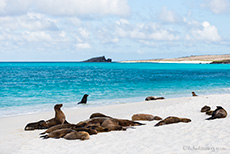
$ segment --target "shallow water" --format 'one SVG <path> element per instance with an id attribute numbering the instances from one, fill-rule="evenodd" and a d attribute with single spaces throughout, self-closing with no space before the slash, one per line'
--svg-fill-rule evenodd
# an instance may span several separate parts
<path id="1" fill-rule="evenodd" d="M 199 94 L 226 93 L 230 93 L 230 65 L 222 64 L 170 64 L 148 63 L 0 63 L 0 117 L 18 114 L 23 114 L 51 110 L 55 103 L 63 103 L 65 107 L 83 107 L 139 101 L 144 100 L 146 96 L 152 95 L 157 96 L 163 96 L 167 98 L 172 97 L 191 96 L 191 91 L 195 91 Z M 89 94 L 88 101 L 88 105 L 76 105 L 85 93 Z"/>

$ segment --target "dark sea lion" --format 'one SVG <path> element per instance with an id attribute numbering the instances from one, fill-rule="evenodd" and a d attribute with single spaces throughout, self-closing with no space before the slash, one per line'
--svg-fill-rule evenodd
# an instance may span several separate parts
<path id="1" fill-rule="evenodd" d="M 98 133 L 103 132 L 108 132 L 110 130 L 107 128 L 105 128 L 101 126 L 89 126 L 86 128 L 90 128 L 96 130 Z"/>
<path id="2" fill-rule="evenodd" d="M 210 108 L 212 107 L 210 107 L 206 105 L 201 108 L 201 112 L 206 112 L 212 109 Z"/>
<path id="3" fill-rule="evenodd" d="M 212 115 L 213 113 L 214 112 L 210 110 L 205 113 L 208 115 Z"/>
<path id="4" fill-rule="evenodd" d="M 131 121 L 133 120 L 121 119 L 113 119 L 118 122 L 119 125 L 124 127 L 135 126 L 146 125 L 144 124 L 139 122 Z"/>
<path id="5" fill-rule="evenodd" d="M 199 96 L 194 92 L 192 92 L 192 96 Z"/>
<path id="6" fill-rule="evenodd" d="M 143 120 L 146 121 L 160 120 L 163 119 L 157 116 L 154 116 L 150 114 L 135 114 L 132 116 L 132 120 L 135 121 Z"/>
<path id="7" fill-rule="evenodd" d="M 82 98 L 82 100 L 77 104 L 86 104 L 87 102 L 87 100 L 88 94 L 85 94 Z"/>
<path id="8" fill-rule="evenodd" d="M 90 119 L 97 117 L 102 117 L 113 118 L 111 117 L 101 113 L 93 113 L 92 115 L 91 113 Z"/>
<path id="9" fill-rule="evenodd" d="M 110 119 L 112 118 L 102 117 L 97 117 L 83 121 L 80 122 L 76 124 L 77 127 L 81 127 L 96 126 L 100 126 L 105 120 Z"/>
<path id="10" fill-rule="evenodd" d="M 41 121 L 29 123 L 25 126 L 24 130 L 28 131 L 27 130 L 44 129 L 47 129 L 48 127 L 45 121 L 43 120 L 39 120 Z"/>
<path id="11" fill-rule="evenodd" d="M 217 107 L 213 112 L 211 117 L 206 119 L 207 120 L 211 120 L 219 118 L 225 118 L 227 115 L 227 113 L 225 109 L 220 106 L 217 106 Z"/>
<path id="12" fill-rule="evenodd" d="M 71 129 L 77 126 L 74 124 L 59 124 L 54 126 L 53 126 L 49 128 L 44 132 L 40 133 L 40 135 L 44 134 L 49 133 L 56 130 L 66 128 L 70 128 Z"/>
<path id="13" fill-rule="evenodd" d="M 104 121 L 101 125 L 102 127 L 106 128 L 110 131 L 117 130 L 126 130 L 126 128 L 121 126 L 120 124 L 119 126 L 119 122 L 113 119 L 108 119 Z"/>
<path id="14" fill-rule="evenodd" d="M 156 126 L 160 126 L 170 124 L 182 122 L 189 123 L 187 122 L 191 122 L 191 119 L 186 118 L 182 118 L 170 116 L 171 117 L 168 117 L 163 120 L 162 120 L 155 125 Z"/>
<path id="15" fill-rule="evenodd" d="M 51 132 L 47 135 L 40 136 L 40 138 L 46 139 L 51 138 L 56 138 L 57 139 L 63 137 L 67 134 L 74 131 L 75 130 L 73 130 L 69 128 L 62 128 L 64 129 L 59 129 Z"/>
<path id="16" fill-rule="evenodd" d="M 145 98 L 145 101 L 153 100 L 157 100 L 166 99 L 163 97 L 157 97 L 153 96 L 149 96 Z"/>
<path id="17" fill-rule="evenodd" d="M 83 127 L 79 128 L 79 127 L 75 128 L 72 129 L 78 132 L 80 131 L 84 131 L 88 133 L 90 134 L 88 135 L 94 135 L 98 133 L 97 130 L 89 128 Z"/>
<path id="18" fill-rule="evenodd" d="M 51 119 L 46 121 L 46 122 L 49 128 L 50 127 L 55 126 L 55 125 L 60 124 L 69 123 L 64 119 L 66 118 L 64 113 L 62 112 L 61 107 L 64 105 L 62 104 L 56 104 L 54 107 L 55 113 L 55 117 Z"/>
<path id="19" fill-rule="evenodd" d="M 65 135 L 64 138 L 68 140 L 74 140 L 78 139 L 83 140 L 88 140 L 90 137 L 89 133 L 84 131 L 79 131 L 81 132 L 76 131 L 72 131 L 74 132 L 71 132 Z"/>

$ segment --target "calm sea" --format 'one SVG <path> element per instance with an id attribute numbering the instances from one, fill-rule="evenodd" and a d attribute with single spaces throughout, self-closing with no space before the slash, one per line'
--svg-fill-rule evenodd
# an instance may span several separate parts
<path id="1" fill-rule="evenodd" d="M 131 102 L 143 101 L 146 96 L 163 96 L 167 98 L 176 97 L 182 97 L 191 96 L 191 92 L 194 91 L 198 94 L 230 93 L 230 65 L 224 64 L 170 64 L 148 63 L 0 63 L 0 117 L 11 116 L 18 114 L 25 114 L 37 112 L 53 110 L 54 103 L 63 103 L 65 108 L 97 106 L 111 104 L 115 104 Z M 89 95 L 87 105 L 76 105 L 85 93 Z"/>

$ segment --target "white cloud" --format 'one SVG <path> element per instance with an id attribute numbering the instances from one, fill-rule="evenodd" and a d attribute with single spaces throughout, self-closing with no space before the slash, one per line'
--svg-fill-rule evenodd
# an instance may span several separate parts
<path id="1" fill-rule="evenodd" d="M 99 15 L 125 15 L 129 14 L 129 10 L 128 1 L 126 0 L 72 0 L 20 0 L 6 0 L 8 1 L 1 0 L 0 3 L 0 7 L 2 11 L 0 13 L 4 15 L 19 14 L 25 14 L 29 12 L 44 13 L 44 14 L 55 15 L 73 16 L 78 15 L 92 15 L 90 14 Z"/>
<path id="2" fill-rule="evenodd" d="M 221 39 L 220 35 L 218 34 L 218 30 L 215 26 L 211 25 L 210 24 L 210 23 L 206 21 L 201 24 L 202 27 L 198 29 L 199 28 L 195 28 L 191 30 L 192 37 L 197 40 L 208 41 L 214 41 L 212 42 L 220 41 Z M 188 35 L 187 38 L 190 38 Z"/>
<path id="3" fill-rule="evenodd" d="M 119 37 L 129 38 L 143 40 L 148 40 L 167 41 L 171 41 L 178 40 L 179 38 L 179 37 L 173 30 L 164 28 L 162 26 L 155 23 L 151 23 L 143 24 L 145 23 L 131 24 L 125 21 L 125 24 L 117 24 L 116 28 L 116 32 Z"/>
<path id="4" fill-rule="evenodd" d="M 203 4 L 205 8 L 206 7 L 210 9 L 210 10 L 216 14 L 223 13 L 227 11 L 229 11 L 229 5 L 230 7 L 229 3 L 229 0 L 205 0 L 205 4 Z"/>
<path id="5" fill-rule="evenodd" d="M 163 7 L 160 13 L 160 18 L 163 22 L 170 23 L 174 23 L 179 21 L 179 17 L 172 11 L 169 10 L 165 7 Z"/>
<path id="6" fill-rule="evenodd" d="M 81 42 L 76 44 L 76 48 L 81 49 L 90 49 L 91 47 L 89 43 Z"/>

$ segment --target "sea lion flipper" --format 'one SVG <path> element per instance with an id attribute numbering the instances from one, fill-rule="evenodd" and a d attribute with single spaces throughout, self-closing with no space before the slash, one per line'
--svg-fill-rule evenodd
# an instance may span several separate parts
<path id="1" fill-rule="evenodd" d="M 48 139 L 50 137 L 47 135 L 42 135 L 44 136 L 40 136 L 40 138 L 44 139 Z"/>

